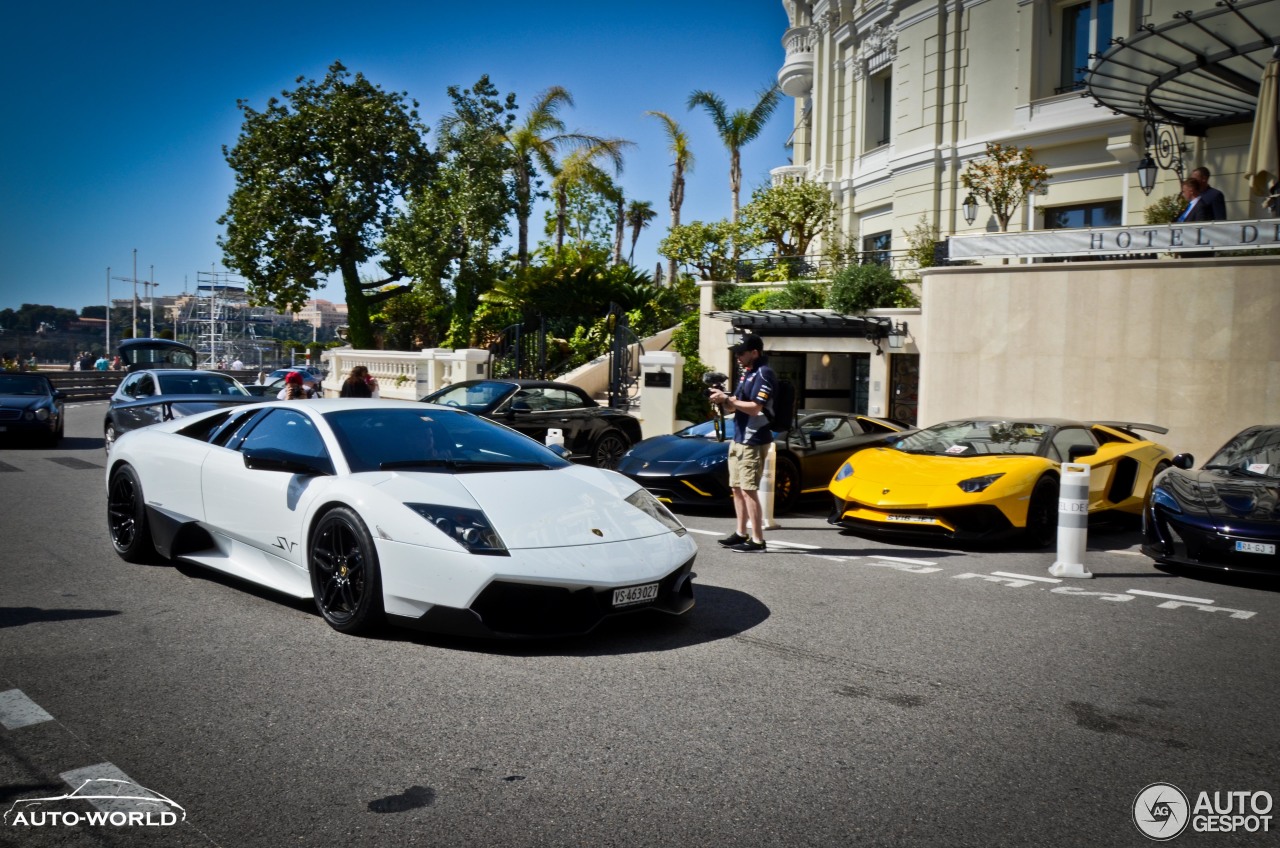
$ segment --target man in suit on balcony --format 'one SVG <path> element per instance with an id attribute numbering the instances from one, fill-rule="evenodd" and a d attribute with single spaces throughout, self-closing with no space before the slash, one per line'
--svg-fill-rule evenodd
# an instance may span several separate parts
<path id="1" fill-rule="evenodd" d="M 1217 221 L 1226 220 L 1225 198 L 1221 191 L 1209 185 L 1210 173 L 1208 169 L 1202 166 L 1193 170 L 1190 177 L 1197 185 L 1199 192 L 1199 201 L 1197 205 L 1203 206 L 1208 217 L 1192 220 L 1210 220 Z"/>

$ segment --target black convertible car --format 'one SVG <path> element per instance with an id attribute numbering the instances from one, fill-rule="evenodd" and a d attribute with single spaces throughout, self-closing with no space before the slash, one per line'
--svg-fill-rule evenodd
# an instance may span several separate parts
<path id="1" fill-rule="evenodd" d="M 31 373 L 0 373 L 0 439 L 8 436 L 29 435 L 39 437 L 49 446 L 56 445 L 64 434 L 64 392 L 55 389 L 47 377 Z"/>
<path id="2" fill-rule="evenodd" d="M 1159 562 L 1280 576 L 1280 424 L 1248 427 L 1228 441 L 1202 468 L 1193 471 L 1194 459 L 1190 454 L 1180 454 L 1173 459 L 1174 466 L 1156 478 L 1143 517 L 1143 552 Z"/>
<path id="3" fill-rule="evenodd" d="M 640 421 L 626 412 L 600 405 L 583 390 L 575 385 L 551 381 L 516 379 L 490 379 L 459 382 L 441 389 L 425 397 L 420 401 L 461 408 L 504 424 L 544 443 L 549 429 L 561 429 L 570 459 L 585 461 L 598 467 L 613 469 L 626 451 L 641 438 Z"/>
<path id="4" fill-rule="evenodd" d="M 908 429 L 906 425 L 897 421 L 831 410 L 799 410 L 796 427 L 775 439 L 776 450 L 774 511 L 788 512 L 804 494 L 825 493 L 833 475 L 852 452 Z M 664 502 L 690 504 L 727 504 L 731 502 L 727 468 L 728 446 L 734 435 L 733 418 L 725 419 L 723 440 L 717 437 L 714 420 L 696 424 L 675 433 L 643 440 L 623 457 L 616 470 L 636 481 Z"/>

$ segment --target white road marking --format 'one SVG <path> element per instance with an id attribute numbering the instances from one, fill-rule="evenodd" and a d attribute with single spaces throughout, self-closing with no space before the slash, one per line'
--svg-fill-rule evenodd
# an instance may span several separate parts
<path id="1" fill-rule="evenodd" d="M 818 550 L 823 546 L 800 543 L 782 541 L 771 538 L 767 538 L 766 543 L 770 546 L 799 549 L 800 550 Z"/>
<path id="2" fill-rule="evenodd" d="M 705 535 L 718 536 L 723 534 L 719 531 L 704 530 L 686 527 L 686 530 L 691 533 Z"/>
<path id="3" fill-rule="evenodd" d="M 1214 604 L 1213 600 L 1153 592 L 1135 589 L 1131 589 L 1127 592 L 1131 594 L 1152 597 L 1184 602 L 1194 604 Z"/>
<path id="4" fill-rule="evenodd" d="M 19 690 L 15 689 L 0 693 L 0 723 L 7 729 L 11 730 L 48 721 L 53 721 L 53 717 Z"/>
<path id="5" fill-rule="evenodd" d="M 877 554 L 873 556 L 877 559 L 913 565 L 933 566 L 937 564 L 936 562 L 922 560 L 897 557 Z"/>
<path id="6" fill-rule="evenodd" d="M 1143 557 L 1147 556 L 1140 551 L 1125 549 L 1103 549 L 1099 552 L 1103 553 L 1136 556 L 1139 557 Z"/>
<path id="7" fill-rule="evenodd" d="M 1158 605 L 1160 609 L 1177 609 L 1183 607 L 1189 607 L 1204 612 L 1215 613 L 1220 612 L 1229 613 L 1231 618 L 1242 619 L 1248 619 L 1256 615 L 1255 612 L 1218 607 L 1210 605 L 1192 603 L 1170 600 Z"/>
<path id="8" fill-rule="evenodd" d="M 1057 584 L 1062 582 L 1061 579 L 1038 576 L 1027 575 L 1018 573 L 1014 573 L 999 571 L 993 571 L 992 574 L 997 576 L 1051 583 Z"/>

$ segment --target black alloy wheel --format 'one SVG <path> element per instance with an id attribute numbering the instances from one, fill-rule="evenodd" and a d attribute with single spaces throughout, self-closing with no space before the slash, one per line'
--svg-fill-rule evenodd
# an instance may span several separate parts
<path id="1" fill-rule="evenodd" d="M 623 434 L 616 430 L 608 430 L 599 437 L 592 451 L 592 461 L 595 466 L 607 469 L 615 469 L 621 458 L 631 446 L 630 442 Z"/>
<path id="2" fill-rule="evenodd" d="M 793 509 L 800 496 L 801 483 L 799 470 L 791 460 L 785 457 L 777 457 L 775 464 L 774 495 L 775 512 L 780 513 L 788 512 Z"/>
<path id="3" fill-rule="evenodd" d="M 123 465 L 112 473 L 108 489 L 107 516 L 109 532 L 115 552 L 126 562 L 139 563 L 149 561 L 155 553 L 146 517 L 142 488 L 136 472 L 131 466 Z"/>
<path id="4" fill-rule="evenodd" d="M 383 622 L 383 602 L 378 563 L 374 544 L 364 524 L 354 511 L 346 507 L 334 507 L 321 518 L 311 537 L 309 567 L 314 598 L 318 610 L 332 628 L 347 635 L 368 632 Z"/>
<path id="5" fill-rule="evenodd" d="M 1057 535 L 1059 488 L 1058 482 L 1051 477 L 1046 476 L 1041 478 L 1036 484 L 1030 500 L 1026 525 L 1027 538 L 1035 548 L 1047 548 L 1055 543 Z"/>

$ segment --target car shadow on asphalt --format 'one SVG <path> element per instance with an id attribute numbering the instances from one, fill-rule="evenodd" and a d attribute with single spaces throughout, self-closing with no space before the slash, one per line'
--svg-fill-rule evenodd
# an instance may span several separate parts
<path id="1" fill-rule="evenodd" d="M 517 656 L 602 656 L 675 650 L 732 637 L 756 627 L 770 616 L 769 608 L 753 596 L 744 592 L 694 581 L 695 607 L 681 616 L 646 610 L 605 620 L 591 632 L 580 636 L 489 639 L 436 634 L 388 624 L 363 637 L 370 640 L 414 643 L 443 649 Z M 314 618 L 317 627 L 328 627 L 312 600 L 296 598 L 201 566 L 182 562 L 163 562 L 157 559 L 142 567 L 172 567 L 186 577 L 216 583 L 302 613 Z"/>
<path id="2" fill-rule="evenodd" d="M 734 637 L 755 628 L 771 615 L 769 608 L 752 595 L 738 590 L 695 582 L 695 607 L 683 615 L 674 616 L 654 611 L 645 611 L 606 620 L 591 632 L 581 636 L 507 640 L 493 640 L 446 636 L 390 627 L 375 637 L 453 650 L 521 657 L 566 656 L 580 657 L 609 656 L 677 650 Z"/>
<path id="3" fill-rule="evenodd" d="M 1154 567 L 1162 572 L 1161 576 L 1170 575 L 1203 583 L 1265 591 L 1275 593 L 1280 591 L 1280 573 L 1274 576 L 1239 572 L 1231 572 L 1214 569 L 1198 568 L 1167 563 L 1153 563 Z"/>

